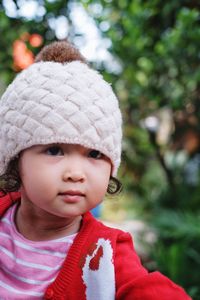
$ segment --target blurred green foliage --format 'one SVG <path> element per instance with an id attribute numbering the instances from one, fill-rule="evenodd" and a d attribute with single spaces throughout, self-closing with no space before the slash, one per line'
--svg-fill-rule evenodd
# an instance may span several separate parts
<path id="1" fill-rule="evenodd" d="M 103 37 L 111 40 L 109 51 L 113 56 L 118 67 L 113 67 L 111 71 L 104 61 L 98 65 L 107 80 L 112 82 L 120 101 L 124 119 L 124 136 L 122 162 L 120 173 L 125 189 L 140 217 L 144 218 L 153 228 L 157 235 L 157 241 L 149 246 L 151 260 L 146 264 L 149 269 L 158 268 L 175 281 L 185 287 L 194 300 L 200 299 L 199 275 L 200 263 L 200 232 L 199 228 L 200 214 L 200 183 L 199 178 L 200 156 L 200 107 L 199 103 L 200 87 L 200 3 L 196 0 L 184 0 L 180 1 L 168 0 L 154 0 L 150 1 L 142 0 L 124 0 L 114 1 L 110 0 L 56 1 L 45 1 L 39 0 L 46 12 L 42 16 L 28 20 L 19 16 L 7 17 L 4 5 L 0 3 L 0 33 L 2 37 L 0 53 L 0 73 L 1 79 L 6 85 L 13 77 L 12 44 L 23 32 L 38 33 L 44 37 L 45 43 L 55 39 L 55 32 L 48 21 L 61 15 L 67 17 L 69 24 L 69 39 L 73 40 L 78 33 L 74 29 L 70 11 L 72 3 L 82 3 L 87 11 L 94 19 Z M 160 131 L 163 123 L 161 111 L 169 110 L 170 118 L 164 123 L 170 127 L 167 131 Z M 158 123 L 149 125 L 145 122 L 151 115 Z M 19 1 L 13 1 L 18 9 Z M 30 49 L 35 52 L 40 49 Z"/>
<path id="2" fill-rule="evenodd" d="M 146 266 L 152 269 L 157 267 L 176 282 L 184 286 L 194 299 L 200 299 L 199 275 L 200 261 L 200 233 L 199 229 L 200 209 L 199 153 L 200 149 L 199 131 L 200 127 L 200 108 L 199 104 L 200 80 L 200 3 L 196 1 L 155 1 L 135 0 L 131 1 L 84 1 L 88 11 L 94 18 L 101 31 L 102 25 L 107 23 L 106 30 L 102 31 L 102 35 L 110 38 L 112 42 L 109 50 L 116 58 L 121 68 L 116 74 L 109 74 L 120 99 L 124 117 L 124 143 L 123 164 L 121 168 L 121 175 L 135 206 L 140 207 L 139 214 L 145 218 L 157 233 L 157 242 L 149 249 L 156 266 L 152 266 L 152 261 Z M 163 131 L 162 136 L 168 134 L 168 138 L 163 142 L 159 142 L 158 133 L 161 120 L 160 110 L 168 108 L 171 113 L 171 130 L 167 133 Z M 156 117 L 158 121 L 157 125 L 153 127 L 144 126 L 146 119 L 150 116 Z"/>

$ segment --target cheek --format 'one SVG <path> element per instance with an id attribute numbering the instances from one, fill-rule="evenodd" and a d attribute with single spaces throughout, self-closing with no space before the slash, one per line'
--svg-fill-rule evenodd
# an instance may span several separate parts
<path id="1" fill-rule="evenodd" d="M 29 171 L 26 167 L 26 171 L 25 169 L 22 170 L 22 174 L 21 181 L 22 182 L 21 187 L 21 194 L 23 199 L 39 205 L 43 202 L 46 203 L 48 199 L 49 199 L 55 194 L 55 190 L 51 181 L 50 183 L 43 174 L 43 172 L 36 172 L 35 170 Z M 42 202 L 41 201 L 42 198 Z"/>
<path id="2" fill-rule="evenodd" d="M 26 183 L 26 181 L 28 181 L 32 179 L 30 178 L 33 170 L 32 169 L 30 165 L 29 160 L 26 160 L 23 156 L 23 154 L 19 161 L 19 174 L 21 179 L 22 185 Z"/>
<path id="3" fill-rule="evenodd" d="M 29 193 L 37 192 L 37 191 L 40 187 L 39 183 L 41 183 L 41 178 L 40 173 L 41 168 L 38 167 L 35 163 L 35 161 L 31 161 L 30 159 L 25 159 L 27 158 L 22 156 L 19 162 L 19 172 L 21 180 L 21 190 L 22 192 L 25 191 Z"/>
<path id="4" fill-rule="evenodd" d="M 107 183 L 108 184 L 110 180 L 110 178 L 112 174 L 112 170 L 113 168 L 111 163 L 110 160 L 109 160 L 106 165 L 105 172 L 105 176 Z"/>
<path id="5" fill-rule="evenodd" d="M 99 174 L 98 179 L 96 182 L 96 183 L 99 187 L 100 189 L 98 190 L 102 191 L 102 194 L 104 194 L 108 191 L 107 190 L 109 184 L 111 173 L 111 164 L 106 164 L 103 169 L 104 170 L 101 170 L 97 171 L 97 174 Z"/>

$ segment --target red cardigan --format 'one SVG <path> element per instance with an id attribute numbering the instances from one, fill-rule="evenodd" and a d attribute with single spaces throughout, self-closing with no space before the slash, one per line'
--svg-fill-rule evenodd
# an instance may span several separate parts
<path id="1" fill-rule="evenodd" d="M 50 284 L 45 293 L 44 299 L 93 300 L 187 300 L 191 299 L 182 288 L 178 286 L 166 277 L 158 272 L 148 273 L 146 269 L 142 266 L 133 246 L 131 235 L 120 230 L 107 227 L 93 217 L 90 213 L 86 213 L 83 217 L 82 226 L 73 243 L 65 260 L 62 268 L 54 282 Z M 0 198 L 0 217 L 15 201 L 20 200 L 20 193 L 12 193 Z"/>

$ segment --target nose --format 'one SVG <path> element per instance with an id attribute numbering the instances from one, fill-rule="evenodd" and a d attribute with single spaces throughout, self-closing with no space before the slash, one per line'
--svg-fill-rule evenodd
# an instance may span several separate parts
<path id="1" fill-rule="evenodd" d="M 85 175 L 84 171 L 83 164 L 80 160 L 68 159 L 66 163 L 66 166 L 63 173 L 63 180 L 66 181 L 83 182 L 85 179 Z"/>
<path id="2" fill-rule="evenodd" d="M 65 171 L 63 175 L 63 180 L 66 181 L 82 182 L 85 180 L 85 177 L 82 172 L 78 171 L 80 172 L 76 171 Z"/>

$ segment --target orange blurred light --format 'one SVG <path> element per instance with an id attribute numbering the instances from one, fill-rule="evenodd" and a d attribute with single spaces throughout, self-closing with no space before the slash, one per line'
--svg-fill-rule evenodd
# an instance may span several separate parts
<path id="1" fill-rule="evenodd" d="M 17 72 L 26 68 L 34 62 L 34 57 L 33 53 L 29 50 L 24 42 L 19 40 L 16 40 L 13 44 L 13 60 L 14 68 Z"/>
<path id="2" fill-rule="evenodd" d="M 33 47 L 38 47 L 42 45 L 43 41 L 43 39 L 41 35 L 37 34 L 32 34 L 29 39 L 30 45 Z"/>

